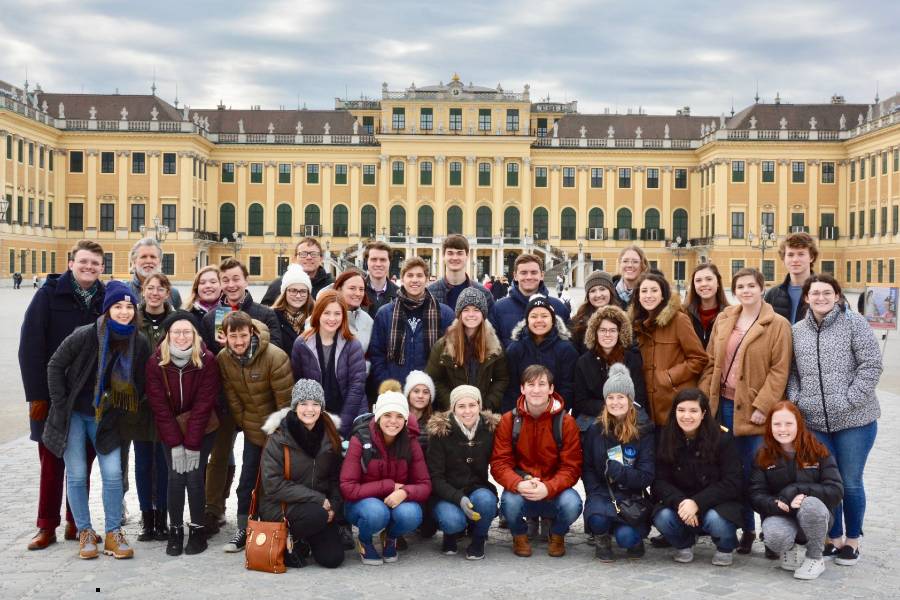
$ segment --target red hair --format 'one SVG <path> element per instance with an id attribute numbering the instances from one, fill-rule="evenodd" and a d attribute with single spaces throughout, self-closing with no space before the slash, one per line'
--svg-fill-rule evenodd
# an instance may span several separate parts
<path id="1" fill-rule="evenodd" d="M 368 294 L 365 293 L 365 284 L 366 286 L 365 276 L 362 272 L 354 269 L 350 269 L 343 272 L 336 278 L 332 289 L 336 290 L 340 290 L 347 281 L 357 276 L 363 279 L 364 289 L 363 299 L 360 306 L 364 308 L 369 306 L 370 303 L 368 298 Z"/>
<path id="2" fill-rule="evenodd" d="M 336 303 L 341 307 L 342 315 L 342 322 L 338 333 L 347 340 L 351 340 L 354 337 L 349 328 L 348 317 L 348 308 L 346 303 L 337 291 L 333 289 L 323 291 L 319 293 L 310 318 L 310 328 L 304 334 L 304 339 L 308 339 L 317 334 L 320 328 L 320 319 L 326 308 L 332 303 Z"/>
<path id="3" fill-rule="evenodd" d="M 765 425 L 765 432 L 763 436 L 763 445 L 758 452 L 755 461 L 760 468 L 767 468 L 773 465 L 780 458 L 787 460 L 787 454 L 773 436 L 771 422 L 774 414 L 779 411 L 785 410 L 793 414 L 797 423 L 797 435 L 793 443 L 795 454 L 795 460 L 798 465 L 808 465 L 817 464 L 821 458 L 827 457 L 829 453 L 827 449 L 806 426 L 802 414 L 794 403 L 782 400 L 776 403 L 770 412 Z"/>

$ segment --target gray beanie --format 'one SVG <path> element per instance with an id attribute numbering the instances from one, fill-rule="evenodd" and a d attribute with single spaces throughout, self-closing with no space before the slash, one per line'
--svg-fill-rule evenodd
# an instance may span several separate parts
<path id="1" fill-rule="evenodd" d="M 294 385 L 292 390 L 290 407 L 293 411 L 301 402 L 310 400 L 319 403 L 324 410 L 325 404 L 325 400 L 324 391 L 320 383 L 314 380 L 308 379 L 299 379 Z"/>
<path id="2" fill-rule="evenodd" d="M 468 306 L 474 306 L 480 310 L 485 318 L 488 313 L 488 305 L 485 293 L 475 287 L 467 287 L 460 292 L 455 307 L 455 312 L 458 317 L 464 308 Z"/>
<path id="3" fill-rule="evenodd" d="M 633 402 L 635 398 L 635 388 L 628 369 L 623 363 L 615 363 L 609 369 L 607 379 L 603 387 L 603 394 L 605 399 L 610 393 L 620 393 L 625 395 Z"/>
<path id="4" fill-rule="evenodd" d="M 589 292 L 592 287 L 602 285 L 609 289 L 613 289 L 612 277 L 610 274 L 604 271 L 597 270 L 590 273 L 586 279 L 584 287 L 585 293 Z"/>

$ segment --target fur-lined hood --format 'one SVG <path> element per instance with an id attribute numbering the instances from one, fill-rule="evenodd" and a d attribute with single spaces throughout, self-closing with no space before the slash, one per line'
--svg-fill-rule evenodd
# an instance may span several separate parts
<path id="1" fill-rule="evenodd" d="M 631 322 L 628 315 L 619 307 L 610 304 L 596 310 L 589 320 L 585 331 L 584 342 L 586 348 L 593 351 L 597 344 L 597 337 L 596 333 L 600 325 L 603 320 L 609 320 L 617 325 L 619 332 L 619 344 L 626 350 L 632 346 L 633 340 L 633 334 Z"/>
<path id="2" fill-rule="evenodd" d="M 675 318 L 678 313 L 682 312 L 682 305 L 680 295 L 676 292 L 670 294 L 669 300 L 664 308 L 660 311 L 655 320 L 655 327 L 662 328 L 670 324 Z M 637 299 L 635 298 L 629 309 L 629 317 L 634 326 L 634 329 L 639 331 L 643 328 L 643 324 L 635 321 Z"/>
<path id="3" fill-rule="evenodd" d="M 265 421 L 261 428 L 267 435 L 272 435 L 275 431 L 279 429 L 286 415 L 291 411 L 291 407 L 285 407 L 269 415 Z M 330 417 L 335 426 L 336 429 L 340 430 L 341 419 L 336 415 L 325 412 L 324 414 Z"/>
<path id="4" fill-rule="evenodd" d="M 560 316 L 556 315 L 555 318 L 555 328 L 560 339 L 569 341 L 572 336 L 564 321 Z M 513 329 L 509 338 L 514 341 L 519 340 L 523 331 L 527 332 L 527 317 L 519 321 Z"/>
<path id="5" fill-rule="evenodd" d="M 486 358 L 502 355 L 503 350 L 502 346 L 494 328 L 490 321 L 485 318 L 483 322 L 485 328 Z M 445 335 L 443 349 L 441 356 L 446 358 L 445 364 L 453 364 L 453 359 L 450 350 L 451 346 L 448 339 Z M 456 326 L 462 326 L 457 317 L 448 328 Z"/>
<path id="6" fill-rule="evenodd" d="M 453 428 L 459 426 L 450 417 L 449 411 L 433 413 L 426 426 L 426 432 L 429 436 L 440 437 L 445 437 L 449 436 Z M 482 424 L 491 432 L 495 431 L 501 417 L 488 410 L 481 410 L 480 415 Z"/>

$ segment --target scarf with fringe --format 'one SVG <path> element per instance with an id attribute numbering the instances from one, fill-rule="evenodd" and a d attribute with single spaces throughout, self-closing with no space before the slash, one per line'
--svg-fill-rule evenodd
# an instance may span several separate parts
<path id="1" fill-rule="evenodd" d="M 424 294 L 420 299 L 415 300 L 408 297 L 404 289 L 400 288 L 397 295 L 392 316 L 387 358 L 398 365 L 403 365 L 405 361 L 404 351 L 409 325 L 407 321 L 409 315 L 416 312 L 424 307 L 422 322 L 419 326 L 425 326 L 425 333 L 426 349 L 434 346 L 440 336 L 440 312 L 438 304 L 428 290 L 424 290 Z"/>
<path id="2" fill-rule="evenodd" d="M 94 400 L 95 417 L 98 422 L 106 410 L 113 408 L 131 412 L 137 412 L 139 399 L 133 376 L 133 363 L 135 352 L 135 344 L 138 333 L 134 324 L 122 325 L 104 315 L 98 319 L 98 337 L 100 352 Z M 110 341 L 125 342 L 125 351 L 111 349 Z M 105 376 L 109 369 L 109 381 L 107 385 Z"/>

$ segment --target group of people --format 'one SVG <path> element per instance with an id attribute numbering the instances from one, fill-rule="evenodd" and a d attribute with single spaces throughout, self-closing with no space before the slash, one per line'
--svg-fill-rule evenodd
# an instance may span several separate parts
<path id="1" fill-rule="evenodd" d="M 186 303 L 159 269 L 163 251 L 154 239 L 140 240 L 131 251 L 133 280 L 100 283 L 104 251 L 92 240 L 77 243 L 65 274 L 52 276 L 34 296 L 22 327 L 19 357 L 42 472 L 37 529 L 28 549 L 42 549 L 55 542 L 65 474 L 67 539 L 78 539 L 81 558 L 98 557 L 101 539 L 90 521 L 87 483 L 95 456 L 100 463 L 104 514 L 102 553 L 125 559 L 135 552 L 123 533 L 123 500 L 132 445 L 141 518 L 140 540 L 166 540 L 168 555 L 201 553 L 225 522 L 225 503 L 237 475 L 237 528 L 224 551 L 243 551 L 250 519 L 287 520 L 295 542 L 287 563 L 300 567 L 309 556 L 325 568 L 341 565 L 345 550 L 355 547 L 364 565 L 396 561 L 414 530 L 426 538 L 441 530 L 443 554 L 457 554 L 460 538 L 470 537 L 465 558 L 481 560 L 494 516 L 510 531 L 515 555 L 531 556 L 534 536 L 546 537 L 549 556 L 564 556 L 566 533 L 580 515 L 599 561 L 614 561 L 613 539 L 629 558 L 643 557 L 651 525 L 659 531 L 650 543 L 674 549 L 673 560 L 690 563 L 697 536 L 710 535 L 716 548 L 713 565 L 731 565 L 734 552 L 751 553 L 760 514 L 765 553 L 801 579 L 813 579 L 824 571 L 824 557 L 847 566 L 857 561 L 865 506 L 862 474 L 881 416 L 875 390 L 882 368 L 878 343 L 863 317 L 849 309 L 835 278 L 811 271 L 818 254 L 813 238 L 803 233 L 789 235 L 778 249 L 789 276 L 767 292 L 757 269 L 741 269 L 732 276 L 733 306 L 728 303 L 721 274 L 711 262 L 695 266 L 685 302 L 636 245 L 621 250 L 615 276 L 597 270 L 587 277 L 584 302 L 570 318 L 568 306 L 547 292 L 542 259 L 527 253 L 516 258 L 507 295 L 497 296 L 468 276 L 469 246 L 465 236 L 448 235 L 441 248 L 445 276 L 430 281 L 428 263 L 415 256 L 404 261 L 397 286 L 389 278 L 390 246 L 373 241 L 364 251 L 365 271 L 350 269 L 334 278 L 324 270 L 320 241 L 306 237 L 297 244 L 293 262 L 257 304 L 248 291 L 248 270 L 234 257 L 197 272 Z M 236 473 L 234 450 L 237 433 L 243 433 L 241 471 Z M 573 488 L 581 479 L 585 499 Z"/>

